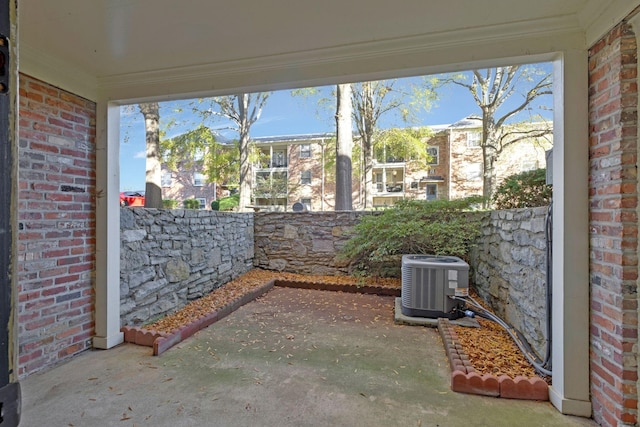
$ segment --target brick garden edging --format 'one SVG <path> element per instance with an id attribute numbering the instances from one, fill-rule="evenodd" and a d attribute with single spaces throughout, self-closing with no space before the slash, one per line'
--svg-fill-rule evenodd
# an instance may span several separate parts
<path id="1" fill-rule="evenodd" d="M 253 291 L 236 299 L 217 310 L 202 317 L 169 333 L 162 333 L 138 327 L 123 326 L 125 342 L 152 347 L 154 356 L 159 355 L 204 328 L 222 319 L 244 305 L 256 299 L 276 286 L 295 288 L 381 295 L 399 297 L 401 289 L 370 285 L 329 284 L 323 283 L 272 279 Z M 451 389 L 456 392 L 506 398 L 548 401 L 548 384 L 539 377 L 528 378 L 520 376 L 513 379 L 506 375 L 498 377 L 489 374 L 481 375 L 473 368 L 459 341 L 449 319 L 439 318 L 438 327 L 451 367 Z"/>
<path id="2" fill-rule="evenodd" d="M 538 377 L 527 378 L 523 376 L 518 376 L 514 379 L 505 374 L 499 377 L 489 374 L 480 375 L 472 366 L 459 341 L 457 335 L 448 319 L 440 318 L 438 322 L 438 327 L 451 367 L 451 389 L 456 392 L 514 399 L 549 401 L 548 385 L 542 378 Z"/>
<path id="3" fill-rule="evenodd" d="M 191 336 L 196 332 L 222 319 L 244 305 L 252 301 L 277 286 L 296 288 L 370 294 L 390 296 L 400 296 L 400 289 L 378 286 L 367 285 L 329 284 L 312 282 L 280 280 L 273 279 L 256 289 L 234 300 L 217 310 L 201 317 L 196 320 L 169 333 L 163 333 L 139 327 L 124 326 L 120 329 L 124 334 L 124 341 L 138 345 L 152 347 L 154 356 L 159 355 L 180 342 Z"/>

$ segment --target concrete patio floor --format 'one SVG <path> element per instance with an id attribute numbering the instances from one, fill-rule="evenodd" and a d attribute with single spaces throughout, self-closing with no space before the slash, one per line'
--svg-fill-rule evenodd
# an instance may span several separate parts
<path id="1" fill-rule="evenodd" d="M 519 401 L 453 393 L 449 387 L 449 365 L 436 329 L 393 324 L 394 298 L 276 287 L 263 297 L 245 306 L 158 357 L 151 356 L 151 349 L 128 344 L 106 351 L 89 351 L 60 366 L 22 381 L 23 395 L 22 427 L 135 426 L 423 426 L 595 426 L 590 420 L 562 415 L 547 402 Z"/>

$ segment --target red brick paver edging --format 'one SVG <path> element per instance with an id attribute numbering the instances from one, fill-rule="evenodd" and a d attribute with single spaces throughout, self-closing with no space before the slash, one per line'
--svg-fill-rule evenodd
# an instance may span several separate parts
<path id="1" fill-rule="evenodd" d="M 457 392 L 507 398 L 529 400 L 537 400 L 544 401 L 549 400 L 548 385 L 542 378 L 538 377 L 527 378 L 519 375 L 515 379 L 505 375 L 499 377 L 489 374 L 480 375 L 472 366 L 459 341 L 457 335 L 448 319 L 440 318 L 438 322 L 438 329 L 443 341 L 444 345 L 451 367 L 451 389 Z"/>
<path id="2" fill-rule="evenodd" d="M 240 307 L 264 294 L 276 286 L 320 290 L 336 291 L 394 296 L 400 296 L 400 289 L 371 285 L 362 286 L 345 284 L 330 284 L 313 282 L 272 279 L 253 291 L 234 300 L 223 307 L 169 333 L 163 333 L 143 328 L 126 326 L 122 328 L 126 342 L 153 348 L 153 355 L 157 356 L 204 328 L 227 316 Z M 533 400 L 548 400 L 548 384 L 539 377 L 528 378 L 520 376 L 513 379 L 506 375 L 498 377 L 488 374 L 481 375 L 474 369 L 465 353 L 449 320 L 441 317 L 438 321 L 438 327 L 451 367 L 451 389 L 457 392 L 507 398 Z"/>
<path id="3" fill-rule="evenodd" d="M 320 290 L 339 291 L 353 293 L 361 293 L 394 296 L 400 296 L 400 289 L 371 285 L 330 284 L 313 282 L 282 280 L 273 279 L 253 291 L 238 298 L 217 310 L 204 316 L 169 333 L 163 333 L 139 327 L 124 326 L 120 329 L 124 334 L 124 341 L 139 345 L 153 347 L 153 355 L 158 356 L 173 346 L 191 336 L 196 332 L 220 320 L 247 303 L 254 300 L 276 286 Z"/>

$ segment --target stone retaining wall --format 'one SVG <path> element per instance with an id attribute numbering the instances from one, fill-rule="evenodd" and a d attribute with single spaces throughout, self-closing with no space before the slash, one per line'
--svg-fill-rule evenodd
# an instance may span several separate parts
<path id="1" fill-rule="evenodd" d="M 534 349 L 543 357 L 546 350 L 546 251 L 545 228 L 546 206 L 530 209 L 518 209 L 488 212 L 482 219 L 482 235 L 477 245 L 471 252 L 472 279 L 481 297 L 490 303 L 496 314 L 522 332 Z"/>
<path id="2" fill-rule="evenodd" d="M 192 210 L 163 210 L 124 208 L 121 215 L 122 240 L 121 251 L 121 311 L 123 325 L 135 326 L 180 308 L 188 301 L 204 295 L 254 266 L 263 269 L 313 275 L 349 275 L 349 265 L 337 259 L 337 253 L 347 241 L 352 230 L 366 212 L 262 212 L 242 214 Z M 489 212 L 483 215 L 483 235 L 469 256 L 473 280 L 481 297 L 489 302 L 498 315 L 521 331 L 539 354 L 544 355 L 546 326 L 545 304 L 546 298 L 546 244 L 544 235 L 546 207 Z"/>
<path id="3" fill-rule="evenodd" d="M 255 213 L 255 256 L 254 265 L 259 268 L 303 274 L 324 275 L 344 275 L 349 273 L 348 263 L 338 261 L 336 254 L 344 245 L 349 238 L 349 234 L 362 216 L 371 213 L 361 212 L 327 212 L 261 212 Z"/>
<path id="4" fill-rule="evenodd" d="M 204 210 L 165 210 L 138 208 L 121 208 L 121 257 L 120 264 L 121 308 L 121 324 L 131 326 L 140 325 L 181 308 L 189 301 L 200 297 L 252 268 L 254 252 L 253 213 L 227 213 Z"/>

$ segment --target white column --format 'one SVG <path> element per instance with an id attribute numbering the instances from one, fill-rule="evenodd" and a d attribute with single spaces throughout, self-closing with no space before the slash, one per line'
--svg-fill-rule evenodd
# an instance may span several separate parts
<path id="1" fill-rule="evenodd" d="M 119 107 L 114 104 L 110 104 L 105 101 L 99 101 L 97 105 L 96 162 L 96 282 L 95 305 L 95 334 L 92 345 L 96 348 L 107 349 L 115 346 L 123 342 L 123 334 L 120 330 L 120 210 L 119 201 Z"/>
<path id="2" fill-rule="evenodd" d="M 550 401 L 561 413 L 582 416 L 591 416 L 589 381 L 589 293 L 588 162 L 588 61 L 587 52 L 583 50 L 566 51 L 554 63 L 554 138 L 553 161 L 553 289 L 552 332 L 553 336 L 552 353 L 553 384 L 550 389 Z"/>

